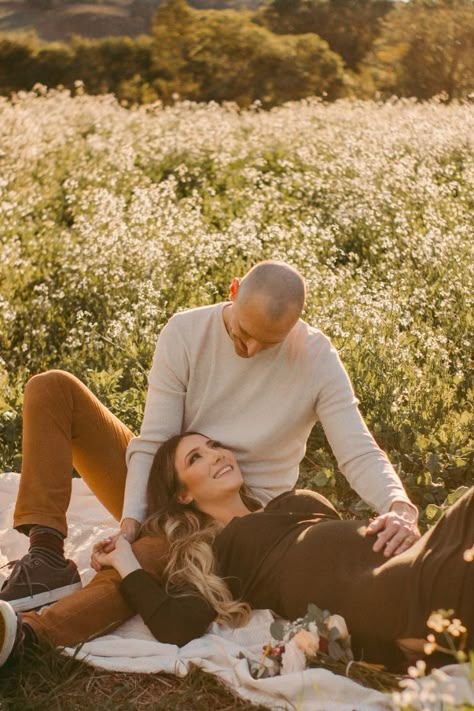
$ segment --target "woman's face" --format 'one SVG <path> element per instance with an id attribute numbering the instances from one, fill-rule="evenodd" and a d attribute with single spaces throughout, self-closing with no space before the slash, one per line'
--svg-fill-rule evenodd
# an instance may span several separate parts
<path id="1" fill-rule="evenodd" d="M 177 446 L 175 458 L 175 468 L 183 489 L 179 492 L 178 499 L 181 503 L 189 503 L 194 502 L 200 509 L 211 503 L 217 503 L 231 493 L 239 491 L 243 483 L 242 474 L 232 451 L 223 447 L 220 443 L 199 434 L 193 434 L 183 438 Z"/>

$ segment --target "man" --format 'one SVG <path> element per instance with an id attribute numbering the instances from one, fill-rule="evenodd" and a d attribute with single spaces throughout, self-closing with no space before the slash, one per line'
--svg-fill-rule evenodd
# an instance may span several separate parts
<path id="1" fill-rule="evenodd" d="M 358 409 L 348 376 L 330 342 L 322 333 L 300 320 L 305 298 L 304 280 L 296 270 L 282 262 L 260 262 L 241 280 L 232 280 L 230 302 L 186 311 L 173 316 L 160 334 L 149 379 L 149 387 L 140 437 L 136 437 L 104 408 L 79 381 L 57 370 L 32 378 L 26 388 L 24 410 L 24 465 L 14 521 L 15 528 L 30 535 L 30 552 L 16 564 L 0 595 L 19 611 L 61 598 L 80 584 L 73 562 L 64 559 L 63 540 L 67 532 L 66 514 L 71 488 L 72 463 L 102 502 L 118 519 L 122 513 L 121 531 L 132 543 L 146 514 L 146 485 L 151 462 L 158 446 L 170 436 L 184 430 L 202 431 L 234 449 L 247 482 L 263 503 L 295 485 L 307 438 L 316 419 L 320 420 L 341 470 L 355 490 L 381 514 L 369 525 L 369 533 L 378 534 L 373 550 L 383 550 L 386 556 L 402 552 L 419 537 L 416 508 L 411 504 L 395 471 L 366 428 Z M 125 449 L 128 473 L 124 462 Z"/>

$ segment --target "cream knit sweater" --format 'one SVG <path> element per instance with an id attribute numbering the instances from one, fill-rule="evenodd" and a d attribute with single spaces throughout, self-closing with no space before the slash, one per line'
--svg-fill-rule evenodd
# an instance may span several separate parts
<path id="1" fill-rule="evenodd" d="M 409 501 L 399 478 L 368 430 L 360 414 L 348 376 L 331 342 L 319 331 L 300 320 L 283 342 L 248 359 L 239 357 L 225 328 L 223 317 L 224 302 L 216 305 L 188 310 L 173 316 L 160 334 L 149 376 L 149 386 L 140 436 L 131 440 L 127 450 L 128 471 L 123 516 L 143 520 L 146 514 L 145 500 L 148 475 L 152 460 L 158 446 L 169 437 L 181 431 L 190 430 L 201 432 L 233 449 L 247 483 L 264 503 L 295 485 L 308 436 L 315 421 L 319 419 L 342 472 L 360 496 L 380 513 L 386 512 L 395 501 Z"/>

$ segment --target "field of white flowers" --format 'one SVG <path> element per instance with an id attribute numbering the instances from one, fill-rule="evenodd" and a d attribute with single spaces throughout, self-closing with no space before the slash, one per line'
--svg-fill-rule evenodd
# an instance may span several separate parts
<path id="1" fill-rule="evenodd" d="M 111 97 L 69 96 L 68 92 L 38 93 L 0 100 L 0 470 L 19 467 L 22 389 L 29 375 L 51 367 L 66 368 L 80 377 L 135 431 L 139 427 L 146 388 L 146 376 L 159 330 L 174 311 L 225 299 L 230 279 L 263 258 L 285 259 L 301 270 L 308 282 L 307 320 L 332 337 L 353 380 L 366 419 L 429 521 L 437 516 L 445 499 L 461 486 L 473 483 L 472 415 L 474 172 L 474 106 L 404 101 L 388 104 L 307 101 L 266 111 L 184 103 L 165 109 L 153 105 L 132 111 L 124 109 Z M 338 476 L 319 429 L 311 437 L 303 481 L 350 508 L 354 497 Z"/>

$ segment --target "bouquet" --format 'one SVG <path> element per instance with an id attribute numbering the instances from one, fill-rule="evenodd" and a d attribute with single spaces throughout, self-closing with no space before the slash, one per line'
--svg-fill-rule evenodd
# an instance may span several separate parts
<path id="1" fill-rule="evenodd" d="M 266 645 L 259 660 L 247 658 L 250 673 L 254 679 L 258 679 L 305 670 L 309 667 L 323 667 L 337 674 L 346 676 L 366 686 L 384 691 L 398 688 L 399 676 L 385 671 L 382 665 L 369 664 L 362 661 L 355 661 L 351 646 L 351 639 L 344 617 L 319 608 L 314 604 L 310 604 L 306 615 L 292 622 L 277 620 L 272 623 L 270 631 L 273 640 Z"/>

